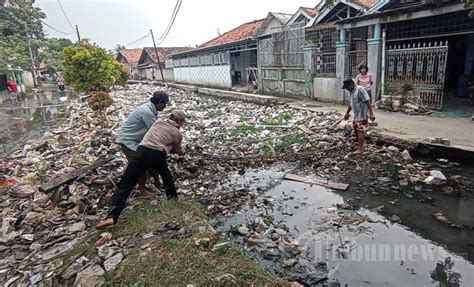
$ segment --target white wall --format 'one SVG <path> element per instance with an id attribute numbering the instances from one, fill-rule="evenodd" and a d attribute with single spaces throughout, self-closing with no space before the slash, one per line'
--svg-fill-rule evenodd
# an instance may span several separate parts
<path id="1" fill-rule="evenodd" d="M 227 88 L 231 88 L 232 86 L 230 71 L 230 65 L 217 65 L 213 66 L 207 66 L 185 67 L 174 67 L 174 78 L 176 82 L 181 83 L 195 84 L 200 85 L 214 87 Z"/>
<path id="2" fill-rule="evenodd" d="M 343 94 L 338 91 L 341 89 L 336 78 L 314 78 L 313 86 L 314 96 L 315 99 L 321 101 L 338 102 L 342 102 L 343 98 L 340 96 Z"/>
<path id="3" fill-rule="evenodd" d="M 150 67 L 148 68 L 140 69 L 139 77 L 145 79 L 149 80 L 153 80 L 153 70 L 155 75 L 155 80 L 160 81 L 162 81 L 161 73 L 159 68 L 157 67 Z M 173 69 L 171 68 L 163 68 L 162 66 L 163 75 L 166 81 L 171 82 L 169 81 L 174 81 L 174 76 Z"/>

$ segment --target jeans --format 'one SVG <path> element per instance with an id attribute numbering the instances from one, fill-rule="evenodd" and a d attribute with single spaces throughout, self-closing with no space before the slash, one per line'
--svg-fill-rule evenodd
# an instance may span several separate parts
<path id="1" fill-rule="evenodd" d="M 113 218 L 115 223 L 126 205 L 126 202 L 134 187 L 145 174 L 148 169 L 153 169 L 160 174 L 166 191 L 166 196 L 169 198 L 176 198 L 177 194 L 173 177 L 168 167 L 166 160 L 166 152 L 152 149 L 143 146 L 139 146 L 136 152 L 129 162 L 120 182 L 118 184 L 116 190 L 112 196 L 108 218 Z"/>

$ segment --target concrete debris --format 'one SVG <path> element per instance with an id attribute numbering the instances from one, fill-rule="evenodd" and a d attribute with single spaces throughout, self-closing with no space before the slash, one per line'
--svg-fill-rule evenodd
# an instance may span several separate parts
<path id="1" fill-rule="evenodd" d="M 447 179 L 441 171 L 437 170 L 431 170 L 429 173 L 431 174 L 423 181 L 427 184 L 442 185 L 446 183 L 447 181 Z"/>
<path id="2" fill-rule="evenodd" d="M 122 261 L 124 257 L 122 253 L 120 252 L 104 261 L 104 265 L 105 271 L 109 272 L 113 270 L 115 270 L 118 265 Z"/>
<path id="3" fill-rule="evenodd" d="M 103 276 L 105 273 L 104 269 L 99 265 L 97 264 L 93 264 L 77 274 L 74 284 L 74 286 L 78 287 L 82 287 L 101 286 L 105 283 L 105 280 Z"/>

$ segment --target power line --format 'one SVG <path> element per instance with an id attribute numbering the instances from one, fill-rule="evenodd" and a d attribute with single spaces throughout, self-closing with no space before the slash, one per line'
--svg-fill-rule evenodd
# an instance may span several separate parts
<path id="1" fill-rule="evenodd" d="M 71 29 L 74 30 L 74 28 L 69 19 L 60 1 L 61 0 L 58 0 L 58 3 L 68 23 Z"/>
<path id="2" fill-rule="evenodd" d="M 131 42 L 124 45 L 126 47 L 134 44 L 145 39 L 146 38 L 151 34 L 149 33 L 147 33 L 147 34 Z"/>
<path id="3" fill-rule="evenodd" d="M 163 35 L 159 38 L 157 38 L 162 40 L 156 45 L 159 45 L 163 43 L 168 35 L 173 25 L 177 15 L 180 9 L 182 2 L 182 0 L 177 0 L 177 2 L 171 18 L 169 23 L 167 29 Z"/>
<path id="4" fill-rule="evenodd" d="M 40 18 L 41 23 L 45 25 L 55 31 L 62 34 L 66 35 L 70 35 L 76 33 L 74 32 L 64 32 L 57 29 L 48 24 L 42 20 Z"/>
<path id="5" fill-rule="evenodd" d="M 177 0 L 173 10 L 172 15 L 171 14 L 170 20 L 167 25 L 163 33 L 160 37 L 156 38 L 156 40 L 159 40 L 163 38 L 168 30 L 171 24 L 171 23 L 175 17 L 178 7 L 180 4 L 180 0 Z"/>

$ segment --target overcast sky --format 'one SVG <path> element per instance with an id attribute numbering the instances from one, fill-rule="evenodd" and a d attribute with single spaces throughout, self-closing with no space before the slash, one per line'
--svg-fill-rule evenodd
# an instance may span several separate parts
<path id="1" fill-rule="evenodd" d="M 152 27 L 156 39 L 163 33 L 168 23 L 176 1 L 172 0 L 60 0 L 73 26 L 78 24 L 81 37 L 88 38 L 103 47 L 111 50 L 117 44 L 125 45 L 147 34 Z M 168 36 L 160 46 L 194 46 L 205 42 L 217 36 L 217 28 L 223 33 L 249 21 L 265 18 L 268 12 L 282 12 L 292 14 L 296 12 L 300 6 L 309 7 L 315 7 L 319 0 L 241 0 L 237 1 L 213 0 L 183 0 L 180 11 Z M 46 23 L 64 32 L 71 32 L 71 29 L 61 10 L 57 0 L 36 0 L 35 6 L 40 7 L 47 15 Z M 48 37 L 65 37 L 76 41 L 76 35 L 63 35 L 45 26 Z M 147 46 L 152 46 L 152 39 L 148 38 L 142 41 L 126 47 L 133 48 Z"/>

